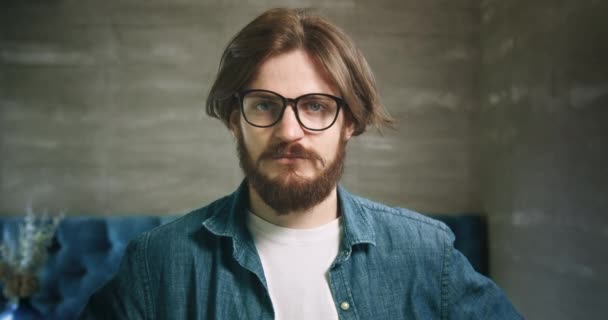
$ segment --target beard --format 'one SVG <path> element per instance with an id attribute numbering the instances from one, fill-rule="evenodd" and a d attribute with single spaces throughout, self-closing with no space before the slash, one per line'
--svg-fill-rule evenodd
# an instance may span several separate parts
<path id="1" fill-rule="evenodd" d="M 308 210 L 327 198 L 336 186 L 343 173 L 347 139 L 345 137 L 345 130 L 342 130 L 335 159 L 329 164 L 313 150 L 308 150 L 299 144 L 291 144 L 284 142 L 280 142 L 269 145 L 260 155 L 256 161 L 252 159 L 245 145 L 243 135 L 240 128 L 237 128 L 237 151 L 240 165 L 251 187 L 257 192 L 264 202 L 280 215 L 285 215 L 290 213 Z M 283 165 L 276 177 L 272 178 L 261 172 L 261 165 L 264 160 L 271 161 L 285 155 L 295 156 L 301 158 L 296 162 L 310 161 L 315 169 L 319 163 L 322 169 L 314 176 L 310 178 L 302 176 L 299 172 L 297 164 L 287 164 Z"/>

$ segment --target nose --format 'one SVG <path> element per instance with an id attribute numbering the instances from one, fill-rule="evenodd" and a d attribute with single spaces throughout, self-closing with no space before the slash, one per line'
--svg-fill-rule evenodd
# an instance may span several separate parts
<path id="1" fill-rule="evenodd" d="M 283 141 L 288 142 L 294 141 L 298 140 L 304 136 L 304 129 L 300 125 L 298 121 L 295 113 L 292 107 L 287 106 L 281 119 L 275 126 L 275 135 Z"/>

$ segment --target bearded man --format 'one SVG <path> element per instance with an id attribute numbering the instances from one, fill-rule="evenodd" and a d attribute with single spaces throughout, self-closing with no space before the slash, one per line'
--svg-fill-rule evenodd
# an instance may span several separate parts
<path id="1" fill-rule="evenodd" d="M 364 57 L 344 32 L 323 18 L 303 10 L 275 9 L 264 13 L 249 24 L 234 37 L 223 54 L 218 74 L 207 101 L 207 113 L 223 121 L 235 137 L 238 156 L 246 178 L 234 193 L 138 237 L 129 246 L 117 275 L 91 298 L 81 317 L 87 319 L 491 319 L 521 319 L 502 292 L 491 280 L 475 272 L 467 261 L 453 246 L 453 235 L 445 225 L 407 210 L 392 208 L 350 194 L 338 185 L 344 166 L 345 150 L 348 140 L 364 132 L 368 126 L 390 125 L 392 120 L 381 104 L 373 76 Z"/>

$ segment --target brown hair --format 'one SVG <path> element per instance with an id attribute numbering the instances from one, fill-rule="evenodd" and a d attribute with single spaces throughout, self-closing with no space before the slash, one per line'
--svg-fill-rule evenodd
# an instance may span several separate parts
<path id="1" fill-rule="evenodd" d="M 310 13 L 310 10 L 277 8 L 266 11 L 243 28 L 229 43 L 222 56 L 217 77 L 209 93 L 206 105 L 207 114 L 220 119 L 228 126 L 231 113 L 237 105 L 233 95 L 249 83 L 260 65 L 268 58 L 297 49 L 303 49 L 322 67 L 347 103 L 349 112 L 348 117 L 354 124 L 354 136 L 364 132 L 369 124 L 379 128 L 385 125 L 391 126 L 393 120 L 381 103 L 380 98 L 373 74 L 364 56 L 354 45 L 351 39 L 340 29 L 324 18 Z"/>

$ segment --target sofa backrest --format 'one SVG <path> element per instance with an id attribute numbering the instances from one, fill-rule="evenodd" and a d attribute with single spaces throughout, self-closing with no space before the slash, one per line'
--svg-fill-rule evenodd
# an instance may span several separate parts
<path id="1" fill-rule="evenodd" d="M 29 299 L 30 306 L 45 319 L 74 319 L 86 303 L 90 295 L 110 278 L 116 271 L 128 242 L 136 236 L 164 223 L 176 218 L 172 216 L 162 217 L 140 216 L 133 216 L 123 217 L 114 216 L 110 217 L 69 217 L 63 220 L 58 228 L 49 252 L 48 260 L 45 266 L 40 272 L 40 290 Z M 21 219 L 12 217 L 0 219 L 0 226 L 2 230 L 2 239 L 7 242 L 15 234 Z"/>
<path id="2" fill-rule="evenodd" d="M 45 266 L 40 272 L 40 290 L 27 301 L 28 306 L 43 319 L 59 319 L 66 320 L 75 319 L 86 303 L 91 294 L 112 277 L 118 267 L 128 242 L 139 234 L 176 218 L 175 216 L 156 217 L 150 216 L 113 216 L 109 217 L 69 217 L 63 220 L 57 230 L 53 243 L 49 249 L 49 257 Z M 456 236 L 455 246 L 465 255 L 479 272 L 487 274 L 487 240 L 484 220 L 478 215 L 448 215 L 442 216 L 436 215 L 432 217 L 445 222 L 453 231 Z M 21 219 L 12 217 L 0 217 L 0 230 L 3 242 L 8 240 L 16 231 Z"/>

